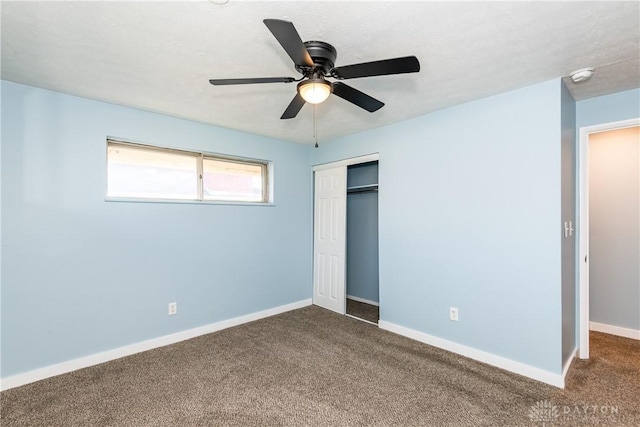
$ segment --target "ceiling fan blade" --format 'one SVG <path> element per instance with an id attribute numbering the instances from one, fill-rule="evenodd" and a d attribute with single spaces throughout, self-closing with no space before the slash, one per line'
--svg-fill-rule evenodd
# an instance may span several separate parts
<path id="1" fill-rule="evenodd" d="M 249 78 L 227 79 L 209 79 L 210 84 L 215 85 L 234 85 L 245 84 L 268 83 L 287 83 L 295 81 L 295 79 L 291 77 L 269 77 L 265 78 Z"/>
<path id="2" fill-rule="evenodd" d="M 263 22 L 282 46 L 296 65 L 301 66 L 313 67 L 314 65 L 313 61 L 293 24 L 288 21 L 276 19 L 264 19 Z"/>
<path id="3" fill-rule="evenodd" d="M 332 82 L 333 90 L 333 94 L 362 108 L 370 112 L 374 112 L 381 108 L 386 104 L 352 87 L 340 82 Z"/>
<path id="4" fill-rule="evenodd" d="M 298 92 L 291 102 L 281 117 L 281 119 L 286 119 L 295 118 L 299 112 L 306 102 Z"/>
<path id="5" fill-rule="evenodd" d="M 339 79 L 347 79 L 363 77 L 398 74 L 418 72 L 421 68 L 418 59 L 414 56 L 407 56 L 398 58 L 376 61 L 345 66 L 334 68 L 331 72 L 332 76 Z"/>

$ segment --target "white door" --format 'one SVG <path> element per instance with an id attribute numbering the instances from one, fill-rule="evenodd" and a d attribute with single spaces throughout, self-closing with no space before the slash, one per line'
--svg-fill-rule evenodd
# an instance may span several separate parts
<path id="1" fill-rule="evenodd" d="M 314 265 L 313 300 L 314 304 L 341 314 L 345 314 L 346 308 L 345 281 L 346 228 L 346 185 L 347 169 L 345 165 L 330 169 L 315 171 L 314 228 Z"/>

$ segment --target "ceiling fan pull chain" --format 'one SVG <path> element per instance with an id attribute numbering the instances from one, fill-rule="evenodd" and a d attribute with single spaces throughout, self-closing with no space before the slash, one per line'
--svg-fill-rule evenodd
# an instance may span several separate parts
<path id="1" fill-rule="evenodd" d="M 315 148 L 318 148 L 317 135 L 317 104 L 314 104 L 314 114 L 313 118 L 314 126 L 314 134 L 315 144 Z"/>

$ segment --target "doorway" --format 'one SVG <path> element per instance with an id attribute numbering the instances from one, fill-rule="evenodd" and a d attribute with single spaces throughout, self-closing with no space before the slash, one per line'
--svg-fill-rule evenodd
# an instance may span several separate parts
<path id="1" fill-rule="evenodd" d="M 620 317 L 616 309 L 623 309 L 613 301 L 626 300 L 624 305 L 636 305 L 635 312 L 625 316 L 638 317 L 629 323 L 635 325 L 635 329 L 611 325 L 607 325 L 607 330 L 600 331 L 640 339 L 640 298 L 638 284 L 640 277 L 638 250 L 640 219 L 637 208 L 639 195 L 638 154 L 636 146 L 632 159 L 624 158 L 625 154 L 612 152 L 606 156 L 619 156 L 618 160 L 598 157 L 598 163 L 592 163 L 598 153 L 602 153 L 603 146 L 597 147 L 596 143 L 601 144 L 604 133 L 622 131 L 640 126 L 640 118 L 618 122 L 581 128 L 580 132 L 578 173 L 580 206 L 580 225 L 579 232 L 580 246 L 578 258 L 579 290 L 579 357 L 583 359 L 589 358 L 589 330 L 597 330 L 603 323 L 593 321 L 592 314 L 601 319 L 611 318 L 610 323 L 621 323 L 614 317 Z M 631 234 L 635 241 L 630 243 L 632 250 L 627 243 L 626 248 L 602 248 L 609 241 L 620 247 L 619 240 Z M 622 199 L 618 210 L 608 198 L 624 192 L 634 200 L 631 204 Z M 623 263 L 615 268 L 614 274 L 606 272 L 603 267 L 611 263 L 603 259 L 603 253 L 607 256 L 607 251 L 611 252 L 611 262 L 618 263 L 623 259 Z M 623 167 L 623 163 L 627 163 L 631 170 L 623 173 L 630 176 L 625 179 L 632 185 L 623 185 L 618 177 Z M 589 297 L 594 298 L 602 298 L 611 299 L 608 304 L 598 300 L 593 313 Z M 631 294 L 619 295 L 629 287 L 629 280 L 635 283 L 635 296 Z M 608 213 L 629 217 L 626 226 Z M 630 274 L 623 273 L 624 278 L 620 280 L 614 279 L 622 270 Z M 593 272 L 594 288 L 589 282 Z M 604 280 L 611 287 L 603 289 Z M 597 258 L 590 259 L 597 255 L 599 264 L 592 263 Z M 608 179 L 606 174 L 607 166 L 611 174 Z M 614 252 L 619 249 L 620 256 L 615 256 Z M 607 182 L 602 184 L 602 177 L 606 178 Z M 602 206 L 598 207 L 592 206 L 596 202 Z M 629 204 L 637 205 L 629 210 Z M 590 249 L 590 240 L 595 245 Z M 590 263 L 595 267 L 591 272 Z M 608 305 L 612 312 L 608 315 Z"/>
<path id="2" fill-rule="evenodd" d="M 372 323 L 377 324 L 379 319 L 379 289 L 378 266 L 378 161 L 347 166 L 347 181 L 346 274 L 346 314 L 352 317 Z"/>
<path id="3" fill-rule="evenodd" d="M 318 165 L 313 167 L 314 177 L 314 206 L 313 291 L 313 304 L 333 311 L 343 315 L 347 314 L 347 167 L 376 162 L 375 174 L 377 178 L 377 162 L 379 158 L 378 153 L 364 156 L 346 159 L 336 162 Z M 375 267 L 377 280 L 377 197 L 376 200 L 376 263 Z M 353 301 L 360 303 L 364 302 L 351 299 L 350 306 L 354 306 Z M 375 301 L 362 298 L 371 302 Z M 379 310 L 379 305 L 375 307 Z M 377 179 L 375 183 L 377 188 Z"/>

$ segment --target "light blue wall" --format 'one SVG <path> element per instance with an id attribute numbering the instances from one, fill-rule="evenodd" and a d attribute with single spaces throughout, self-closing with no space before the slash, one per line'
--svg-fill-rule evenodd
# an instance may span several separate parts
<path id="1" fill-rule="evenodd" d="M 576 140 L 575 135 L 576 113 L 576 103 L 566 85 L 562 82 L 561 89 L 561 126 L 562 130 L 561 153 L 561 162 L 562 222 L 571 222 L 573 228 L 576 229 Z M 564 364 L 569 362 L 576 346 L 576 234 L 572 234 L 562 238 L 562 359 Z"/>
<path id="2" fill-rule="evenodd" d="M 226 319 L 301 300 L 311 297 L 311 202 L 308 147 L 15 84 L 2 81 L 2 378 L 7 376 Z M 213 205 L 105 202 L 106 136 L 113 136 L 143 143 L 272 160 L 275 168 L 275 207 Z M 167 303 L 178 302 L 178 315 L 167 316 Z"/>
<path id="3" fill-rule="evenodd" d="M 562 370 L 561 287 L 561 81 L 554 80 L 437 112 L 404 122 L 332 141 L 312 151 L 312 165 L 379 152 L 379 236 L 381 320 L 390 322 L 556 373 Z M 448 320 L 449 306 L 459 307 L 460 322 Z"/>
<path id="4" fill-rule="evenodd" d="M 576 124 L 577 128 L 625 120 L 632 119 L 640 117 L 640 89 L 636 89 L 603 96 L 580 101 L 576 103 Z"/>
<path id="5" fill-rule="evenodd" d="M 561 87 L 558 79 L 423 116 L 413 120 L 332 141 L 315 149 L 136 110 L 2 82 L 2 261 L 1 265 L 2 377 L 310 297 L 311 293 L 311 186 L 308 163 L 317 164 L 375 152 L 380 152 L 380 277 L 381 319 L 557 373 L 561 370 L 563 339 L 561 248 Z M 268 207 L 104 202 L 105 139 L 107 135 L 147 143 L 274 160 L 276 181 L 276 207 Z M 576 127 L 640 117 L 640 89 L 578 102 Z M 170 318 L 165 312 L 169 301 L 178 301 L 179 315 Z M 448 306 L 460 308 L 460 323 L 448 321 Z"/>
<path id="6" fill-rule="evenodd" d="M 364 192 L 360 193 L 347 193 L 347 234 L 346 281 L 347 295 L 364 299 L 374 302 L 379 302 L 378 243 L 378 192 Z M 347 173 L 347 187 L 375 184 L 378 182 L 378 163 L 367 163 L 369 164 L 349 166 Z"/>

